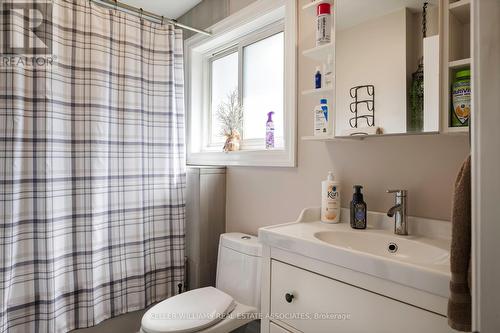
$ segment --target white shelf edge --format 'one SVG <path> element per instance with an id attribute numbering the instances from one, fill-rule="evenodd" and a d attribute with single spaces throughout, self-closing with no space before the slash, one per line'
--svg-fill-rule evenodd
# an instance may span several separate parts
<path id="1" fill-rule="evenodd" d="M 449 62 L 449 68 L 452 69 L 469 66 L 471 65 L 471 58 L 465 58 L 467 59 L 463 59 L 452 61 Z"/>
<path id="2" fill-rule="evenodd" d="M 323 45 L 318 46 L 305 50 L 302 52 L 303 56 L 317 60 L 326 59 L 328 55 L 332 55 L 333 58 L 333 47 L 334 43 L 330 41 L 330 43 Z"/>
<path id="3" fill-rule="evenodd" d="M 324 3 L 331 3 L 329 4 L 333 5 L 333 0 L 316 0 L 304 5 L 303 5 L 302 9 L 305 10 L 313 9 L 314 8 L 318 5 Z"/>
<path id="4" fill-rule="evenodd" d="M 449 5 L 449 9 L 452 10 L 453 10 L 459 7 L 470 5 L 471 1 L 469 0 L 461 0 L 454 2 Z"/>
<path id="5" fill-rule="evenodd" d="M 320 135 L 322 136 L 316 135 L 318 136 L 311 135 L 313 136 L 303 136 L 302 135 L 301 140 L 306 141 L 332 141 L 337 139 L 332 135 Z"/>
<path id="6" fill-rule="evenodd" d="M 333 88 L 321 88 L 317 89 L 312 89 L 304 90 L 302 91 L 302 95 L 309 95 L 325 93 L 331 93 L 333 92 Z"/>
<path id="7" fill-rule="evenodd" d="M 455 128 L 450 127 L 441 132 L 415 133 L 401 133 L 378 135 L 354 136 L 343 136 L 339 137 L 327 136 L 302 136 L 301 139 L 303 141 L 331 142 L 336 141 L 355 141 L 357 140 L 362 141 L 366 139 L 379 138 L 385 138 L 406 136 L 427 135 L 464 135 L 469 133 L 469 127 L 465 127 Z"/>
<path id="8" fill-rule="evenodd" d="M 426 136 L 439 135 L 456 134 L 460 134 L 467 133 L 469 127 L 461 127 L 460 130 L 453 128 L 449 131 L 445 130 L 441 132 L 437 131 L 427 132 L 415 132 L 399 133 L 395 133 L 375 135 L 366 135 L 344 136 L 338 136 L 336 137 L 332 135 L 324 136 L 303 136 L 300 138 L 304 141 L 320 141 L 324 142 L 337 141 L 355 141 L 357 140 L 362 141 L 366 139 L 379 138 L 397 137 L 408 136 Z"/>
<path id="9" fill-rule="evenodd" d="M 471 1 L 469 0 L 460 0 L 449 5 L 449 9 L 450 13 L 454 16 L 463 24 L 469 24 L 471 19 Z"/>
<path id="10" fill-rule="evenodd" d="M 446 127 L 443 132 L 445 134 L 467 134 L 469 131 L 469 126 L 465 126 L 467 127 Z"/>
<path id="11" fill-rule="evenodd" d="M 340 137 L 336 137 L 333 135 L 320 135 L 316 136 L 312 135 L 313 136 L 302 136 L 301 139 L 302 141 L 306 141 L 327 142 L 331 142 L 350 141 L 354 141 L 358 140 L 360 141 L 364 140 L 364 139 L 369 136 L 354 136 Z"/>

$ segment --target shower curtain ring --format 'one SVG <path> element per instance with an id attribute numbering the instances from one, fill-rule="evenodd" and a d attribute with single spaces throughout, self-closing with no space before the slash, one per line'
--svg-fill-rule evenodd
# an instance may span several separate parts
<path id="1" fill-rule="evenodd" d="M 164 17 L 162 14 L 161 19 L 161 25 L 164 25 Z"/>
<path id="2" fill-rule="evenodd" d="M 140 19 L 143 20 L 143 8 L 138 9 L 140 10 Z"/>

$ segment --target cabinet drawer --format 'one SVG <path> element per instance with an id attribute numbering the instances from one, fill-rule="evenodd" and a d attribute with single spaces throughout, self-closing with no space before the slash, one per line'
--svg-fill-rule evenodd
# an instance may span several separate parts
<path id="1" fill-rule="evenodd" d="M 273 260 L 271 266 L 271 315 L 293 327 L 306 333 L 324 333 L 340 332 L 345 333 L 354 332 L 389 333 L 454 332 L 448 327 L 446 317 L 355 287 L 278 261 Z"/>

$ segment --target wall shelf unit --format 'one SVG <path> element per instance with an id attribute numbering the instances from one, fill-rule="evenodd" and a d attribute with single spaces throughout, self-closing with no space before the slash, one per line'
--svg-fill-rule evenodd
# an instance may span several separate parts
<path id="1" fill-rule="evenodd" d="M 443 0 L 443 38 L 442 79 L 442 106 L 441 131 L 446 134 L 465 133 L 469 132 L 469 126 L 459 127 L 451 127 L 451 121 L 452 104 L 451 89 L 456 73 L 461 70 L 470 69 L 472 60 L 471 51 L 471 0 Z"/>
<path id="2" fill-rule="evenodd" d="M 336 2 L 333 0 L 314 0 L 305 4 L 302 9 L 309 22 L 312 26 L 316 26 L 316 9 L 318 5 L 326 3 L 331 4 L 331 17 L 332 23 L 331 38 L 331 42 L 327 44 L 312 47 L 303 51 L 302 55 L 312 61 L 315 67 L 320 67 L 323 75 L 323 65 L 329 63 L 334 72 L 335 64 L 335 28 Z M 316 136 L 303 136 L 301 139 L 305 141 L 331 141 L 335 140 L 333 123 L 334 115 L 334 104 L 331 102 L 335 100 L 335 74 L 332 79 L 334 85 L 317 89 L 307 89 L 302 91 L 303 96 L 313 97 L 309 100 L 316 102 L 310 104 L 310 112 L 309 113 L 311 121 L 313 121 L 313 111 L 315 106 L 319 104 L 321 98 L 327 99 L 329 111 L 328 115 L 330 132 L 326 135 Z M 311 126 L 311 134 L 313 134 L 313 126 Z M 311 79 L 315 75 L 311 72 Z M 315 43 L 315 37 L 311 42 Z"/>

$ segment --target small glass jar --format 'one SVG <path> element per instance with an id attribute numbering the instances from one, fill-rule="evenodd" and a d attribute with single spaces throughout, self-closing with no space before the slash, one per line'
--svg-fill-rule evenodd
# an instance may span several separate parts
<path id="1" fill-rule="evenodd" d="M 465 70 L 457 71 L 452 87 L 452 106 L 453 108 L 450 113 L 450 123 L 451 127 L 461 127 L 468 126 L 471 109 L 471 92 L 470 69 Z"/>

